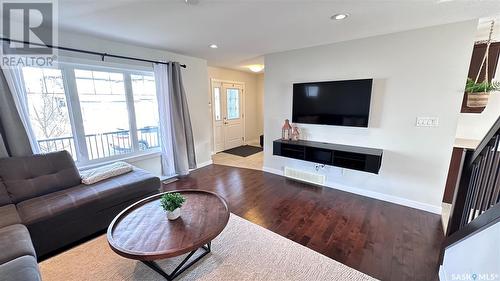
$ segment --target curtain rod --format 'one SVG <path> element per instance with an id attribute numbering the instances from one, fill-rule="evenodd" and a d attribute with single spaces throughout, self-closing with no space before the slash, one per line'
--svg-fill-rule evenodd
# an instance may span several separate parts
<path id="1" fill-rule="evenodd" d="M 165 62 L 145 59 L 133 57 L 118 55 L 111 54 L 107 53 L 100 53 L 100 52 L 84 50 L 59 46 L 55 46 L 46 44 L 35 43 L 7 38 L 0 38 L 3 41 L 19 43 L 38 46 L 45 47 L 67 51 L 77 52 L 82 53 L 100 56 L 102 61 L 104 61 L 105 57 L 108 57 L 122 59 L 132 60 L 151 63 L 165 64 L 169 64 L 172 62 Z M 187 68 L 185 64 L 179 65 L 183 68 Z"/>

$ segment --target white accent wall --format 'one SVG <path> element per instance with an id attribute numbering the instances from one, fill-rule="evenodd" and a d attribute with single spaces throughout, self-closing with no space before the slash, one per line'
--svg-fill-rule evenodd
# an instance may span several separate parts
<path id="1" fill-rule="evenodd" d="M 439 277 L 441 281 L 464 280 L 500 280 L 500 247 L 498 244 L 498 239 L 500 236 L 500 223 L 497 223 L 472 236 L 446 249 L 444 255 L 443 263 L 439 271 Z M 474 278 L 474 273 L 476 277 Z"/>
<path id="2" fill-rule="evenodd" d="M 316 141 L 379 148 L 384 150 L 382 165 L 379 175 L 329 166 L 318 172 L 326 175 L 328 186 L 433 212 L 439 213 L 457 125 L 464 84 L 472 51 L 477 21 L 463 22 L 356 40 L 266 55 L 264 114 L 265 150 L 264 166 L 266 171 L 281 174 L 285 165 L 313 172 L 315 164 L 272 155 L 272 141 L 279 138 L 284 119 L 292 117 L 292 84 L 298 82 L 339 80 L 369 78 L 374 78 L 370 117 L 368 128 L 314 125 L 299 125 L 303 138 Z M 428 128 L 415 126 L 417 116 L 439 117 L 439 128 Z"/>
<path id="3" fill-rule="evenodd" d="M 194 137 L 196 158 L 198 165 L 204 165 L 211 162 L 211 133 L 210 116 L 208 104 L 209 100 L 207 94 L 209 90 L 207 82 L 208 73 L 206 60 L 182 55 L 163 50 L 141 47 L 135 45 L 88 36 L 66 32 L 59 32 L 59 45 L 68 47 L 127 56 L 137 57 L 146 59 L 166 61 L 177 61 L 188 66 L 182 70 L 183 82 L 186 91 L 190 113 Z M 149 159 L 142 157 L 137 161 L 132 161 L 133 164 L 157 174 L 161 171 L 159 166 L 161 165 L 159 156 L 157 155 Z M 99 65 L 101 57 L 77 53 L 60 51 L 59 55 L 93 61 Z M 106 58 L 106 63 L 115 63 L 146 67 L 152 71 L 152 65 L 149 63 L 143 63 L 134 61 L 118 59 Z"/>

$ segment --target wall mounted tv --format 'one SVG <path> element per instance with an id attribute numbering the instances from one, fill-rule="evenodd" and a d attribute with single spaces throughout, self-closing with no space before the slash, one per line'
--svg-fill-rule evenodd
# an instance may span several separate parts
<path id="1" fill-rule="evenodd" d="M 299 83 L 293 85 L 293 101 L 292 120 L 294 123 L 317 124 L 346 126 L 363 127 L 368 127 L 368 123 L 373 79 L 361 79 L 357 80 L 350 80 L 321 82 Z"/>

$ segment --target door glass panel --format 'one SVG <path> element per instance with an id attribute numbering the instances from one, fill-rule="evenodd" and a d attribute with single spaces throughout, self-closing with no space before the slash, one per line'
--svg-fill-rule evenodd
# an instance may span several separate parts
<path id="1" fill-rule="evenodd" d="M 92 160 L 116 155 L 130 153 L 132 150 L 128 114 L 128 110 L 126 100 L 123 74 L 119 73 L 96 71 L 91 71 L 75 69 L 75 75 L 83 122 L 89 160 Z"/>
<path id="2" fill-rule="evenodd" d="M 145 150 L 160 147 L 159 138 L 159 115 L 156 94 L 155 81 L 153 76 L 145 75 L 131 75 L 136 121 L 139 150 Z"/>
<path id="3" fill-rule="evenodd" d="M 214 111 L 215 121 L 220 121 L 221 119 L 221 108 L 220 89 L 219 87 L 215 87 L 214 90 Z"/>
<path id="4" fill-rule="evenodd" d="M 23 78 L 27 94 L 27 103 L 30 121 L 34 133 L 41 152 L 45 153 L 63 150 L 67 150 L 77 161 L 76 153 L 76 149 L 70 123 L 68 107 L 65 94 L 62 74 L 59 69 L 24 67 L 22 69 Z"/>
<path id="5" fill-rule="evenodd" d="M 227 117 L 230 121 L 232 119 L 236 119 L 240 118 L 240 100 L 239 89 L 227 89 Z"/>

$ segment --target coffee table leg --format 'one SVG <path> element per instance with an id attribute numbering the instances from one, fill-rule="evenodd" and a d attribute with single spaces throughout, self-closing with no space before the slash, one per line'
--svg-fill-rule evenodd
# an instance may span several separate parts
<path id="1" fill-rule="evenodd" d="M 185 265 L 192 256 L 196 253 L 198 249 L 191 252 L 170 274 L 167 273 L 159 267 L 157 263 L 153 261 L 141 261 L 169 281 L 173 280 L 187 269 L 204 257 L 206 255 L 211 252 L 211 242 L 208 242 L 206 245 L 201 247 L 204 251 L 202 254 L 195 259 L 191 261 L 186 265 Z"/>

